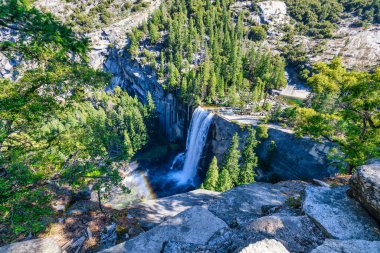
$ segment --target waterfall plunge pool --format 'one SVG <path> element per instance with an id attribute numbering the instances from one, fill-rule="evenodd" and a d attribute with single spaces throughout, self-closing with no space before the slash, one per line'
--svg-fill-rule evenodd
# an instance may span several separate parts
<path id="1" fill-rule="evenodd" d="M 193 112 L 187 136 L 185 151 L 172 156 L 167 163 L 161 164 L 150 164 L 147 166 L 143 166 L 133 163 L 129 171 L 125 176 L 123 182 L 125 186 L 131 189 L 131 193 L 133 197 L 117 194 L 112 198 L 117 202 L 121 202 L 119 206 L 124 206 L 128 205 L 127 201 L 121 201 L 121 199 L 127 199 L 131 203 L 130 199 L 135 199 L 134 203 L 140 199 L 151 199 L 164 197 L 189 191 L 198 188 L 201 182 L 197 174 L 199 163 L 204 146 L 207 140 L 208 132 L 214 116 L 214 114 L 199 107 Z"/>

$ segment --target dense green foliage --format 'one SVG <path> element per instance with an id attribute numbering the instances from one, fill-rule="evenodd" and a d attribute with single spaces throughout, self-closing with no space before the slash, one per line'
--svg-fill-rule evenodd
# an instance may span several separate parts
<path id="1" fill-rule="evenodd" d="M 267 31 L 261 26 L 253 26 L 249 34 L 249 38 L 254 41 L 261 41 L 266 39 L 267 35 Z"/>
<path id="2" fill-rule="evenodd" d="M 133 59 L 147 58 L 166 89 L 178 95 L 182 101 L 192 104 L 208 103 L 232 105 L 237 106 L 242 101 L 246 103 L 253 100 L 261 92 L 268 92 L 270 88 L 279 88 L 286 84 L 284 76 L 284 61 L 280 56 L 273 57 L 267 49 L 263 48 L 257 49 L 257 45 L 248 39 L 248 32 L 244 27 L 245 17 L 242 12 L 234 21 L 234 16 L 229 7 L 234 1 L 224 0 L 214 2 L 195 0 L 188 1 L 182 0 L 172 0 L 163 2 L 159 10 L 155 11 L 147 24 L 143 24 L 139 29 L 135 29 L 129 36 L 130 42 L 127 49 Z M 265 37 L 266 31 L 261 29 L 255 36 Z M 152 48 L 162 48 L 160 53 L 155 52 Z M 139 51 L 140 46 L 145 47 L 143 52 Z M 150 44 L 145 43 L 148 37 Z"/>
<path id="3" fill-rule="evenodd" d="M 269 137 L 268 132 L 268 126 L 264 124 L 260 124 L 257 129 L 257 132 L 258 138 L 263 139 L 265 139 Z"/>
<path id="4" fill-rule="evenodd" d="M 98 192 L 118 184 L 121 180 L 118 169 L 149 141 L 149 132 L 146 127 L 155 125 L 154 106 L 150 97 L 148 105 L 144 106 L 117 88 L 112 95 L 101 92 L 109 80 L 108 75 L 90 68 L 86 63 L 87 41 L 79 37 L 49 14 L 45 14 L 29 6 L 26 1 L 11 0 L 0 5 L 0 27 L 19 31 L 20 39 L 13 43 L 3 42 L 0 50 L 11 57 L 15 54 L 22 54 L 35 63 L 37 68 L 22 71 L 20 78 L 16 82 L 0 78 L 0 188 L 0 209 L 1 223 L 7 227 L 8 237 L 12 232 L 14 237 L 21 233 L 35 233 L 46 227 L 47 217 L 52 211 L 50 204 L 55 195 L 54 188 L 65 185 L 75 189 L 91 183 Z"/>
<path id="5" fill-rule="evenodd" d="M 219 176 L 216 189 L 217 191 L 222 192 L 232 189 L 234 186 L 230 175 L 229 172 L 226 168 L 223 168 Z"/>
<path id="6" fill-rule="evenodd" d="M 331 63 L 318 63 L 313 66 L 313 76 L 308 79 L 309 85 L 313 87 L 315 94 L 311 102 L 311 106 L 307 108 L 298 108 L 296 116 L 296 129 L 298 134 L 303 135 L 307 134 L 319 138 L 324 138 L 338 144 L 338 150 L 334 150 L 333 157 L 343 162 L 343 169 L 348 165 L 347 172 L 351 173 L 354 168 L 365 163 L 369 158 L 380 157 L 380 113 L 379 109 L 380 101 L 380 68 L 373 73 L 352 71 L 345 70 L 339 58 L 335 58 Z"/>
<path id="7" fill-rule="evenodd" d="M 216 157 L 213 157 L 209 168 L 207 172 L 206 177 L 202 185 L 201 184 L 201 188 L 209 190 L 216 191 L 217 190 L 217 186 L 219 175 L 219 171 Z"/>
<path id="8" fill-rule="evenodd" d="M 258 143 L 256 139 L 256 131 L 249 127 L 248 132 L 249 130 L 248 137 L 247 135 L 245 146 L 242 155 L 242 162 L 243 166 L 240 168 L 238 182 L 239 185 L 248 184 L 252 183 L 256 180 L 254 180 L 255 174 L 254 169 L 257 167 L 258 163 L 258 158 L 256 155 L 255 150 Z"/>
<path id="9" fill-rule="evenodd" d="M 239 172 L 240 168 L 239 163 L 240 156 L 241 156 L 239 148 L 239 137 L 237 133 L 235 133 L 232 139 L 229 150 L 224 160 L 224 164 L 222 170 L 225 169 L 228 171 L 232 181 L 233 185 L 238 185 L 239 183 L 238 178 L 239 180 Z"/>
<path id="10" fill-rule="evenodd" d="M 352 13 L 358 16 L 362 22 L 371 23 L 380 23 L 380 1 L 376 0 L 354 0 L 356 1 L 348 0 L 285 0 L 288 7 L 289 15 L 297 21 L 297 29 L 303 33 L 312 36 L 320 38 L 330 38 L 334 29 L 334 25 L 340 22 L 345 13 Z"/>
<path id="11" fill-rule="evenodd" d="M 25 56 L 38 61 L 45 61 L 51 59 L 67 60 L 69 56 L 68 51 L 79 57 L 85 58 L 88 47 L 88 40 L 83 38 L 79 38 L 71 29 L 60 22 L 51 14 L 44 14 L 35 8 L 30 6 L 28 0 L 6 0 L 0 6 L 0 27 L 12 29 L 17 31 L 19 35 L 17 42 L 5 41 L 0 41 L 0 51 L 10 53 L 21 52 Z"/>
<path id="12" fill-rule="evenodd" d="M 339 2 L 343 4 L 345 11 L 349 12 L 353 12 L 356 15 L 360 16 L 363 21 L 366 22 L 371 23 L 375 23 L 379 24 L 380 22 L 380 1 L 378 0 L 339 0 Z"/>
<path id="13" fill-rule="evenodd" d="M 286 3 L 287 3 L 289 15 L 294 18 L 297 22 L 297 28 L 302 32 L 307 34 L 307 35 L 320 37 L 323 38 L 327 38 L 332 37 L 332 32 L 334 28 L 334 24 L 340 21 L 341 15 L 342 15 L 343 7 L 337 0 L 287 0 Z"/>
<path id="14" fill-rule="evenodd" d="M 236 186 L 247 184 L 255 182 L 255 170 L 258 164 L 258 158 L 256 155 L 256 148 L 259 143 L 256 138 L 256 131 L 249 127 L 248 131 L 248 135 L 245 141 L 245 146 L 242 155 L 239 149 L 239 138 L 237 133 L 235 133 L 231 141 L 230 147 L 224 159 L 224 163 L 220 173 L 219 171 L 216 157 L 214 157 L 207 172 L 206 177 L 201 187 L 208 190 L 214 190 L 222 192 L 226 191 Z"/>
<path id="15" fill-rule="evenodd" d="M 96 1 L 90 0 L 67 0 L 65 1 L 71 4 L 65 4 L 65 12 L 71 14 L 66 17 L 67 24 L 75 28 L 75 30 L 82 32 L 90 32 L 96 29 L 98 29 L 119 21 L 120 20 L 135 12 L 137 12 L 149 7 L 150 3 L 151 2 L 138 0 L 137 1 L 109 0 Z"/>

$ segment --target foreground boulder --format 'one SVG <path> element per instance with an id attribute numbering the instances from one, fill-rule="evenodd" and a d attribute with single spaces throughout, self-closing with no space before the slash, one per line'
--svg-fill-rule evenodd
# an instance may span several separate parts
<path id="1" fill-rule="evenodd" d="M 245 228 L 252 233 L 259 233 L 266 237 L 273 238 L 280 242 L 293 253 L 299 253 L 308 252 L 324 242 L 325 237 L 320 229 L 306 216 L 296 216 L 280 215 L 274 214 L 276 215 L 266 216 L 262 217 L 254 221 Z"/>
<path id="2" fill-rule="evenodd" d="M 229 226 L 241 225 L 260 217 L 266 215 L 269 209 L 275 209 L 282 206 L 288 198 L 298 194 L 304 189 L 305 184 L 299 181 L 291 181 L 287 182 L 282 182 L 277 184 L 261 183 L 256 183 L 237 187 L 221 194 L 215 201 L 210 204 L 208 209 L 218 217 L 225 221 Z"/>
<path id="3" fill-rule="evenodd" d="M 253 243 L 242 249 L 236 252 L 241 253 L 289 253 L 289 251 L 279 242 L 275 240 L 271 239 L 264 239 L 266 240 L 259 241 L 255 243 Z"/>
<path id="4" fill-rule="evenodd" d="M 308 186 L 305 190 L 305 199 L 302 207 L 304 212 L 315 221 L 326 234 L 329 237 L 336 239 L 347 240 L 351 239 L 372 240 L 380 240 L 379 229 L 377 222 L 369 216 L 366 210 L 357 202 L 349 197 L 346 193 L 348 189 L 348 186 L 344 186 L 331 188 L 323 187 Z"/>
<path id="5" fill-rule="evenodd" d="M 39 239 L 31 240 L 15 243 L 1 247 L 0 249 L 0 253 L 61 253 L 61 248 L 60 248 L 55 240 L 51 238 L 47 238 L 43 239 Z"/>
<path id="6" fill-rule="evenodd" d="M 128 215 L 139 220 L 140 226 L 147 230 L 148 230 L 158 225 L 168 218 L 173 217 L 186 210 L 194 206 L 199 206 L 204 205 L 208 203 L 218 197 L 220 193 L 201 189 L 200 189 L 189 192 L 175 195 L 159 199 L 149 200 L 142 203 L 137 204 L 128 209 Z"/>
<path id="7" fill-rule="evenodd" d="M 380 241 L 376 241 L 354 240 L 335 240 L 327 239 L 323 244 L 312 251 L 310 252 L 313 253 L 367 253 L 380 253 Z"/>
<path id="8" fill-rule="evenodd" d="M 120 244 L 101 252 L 104 253 L 125 253 L 129 252 L 138 253 L 144 253 L 149 252 L 153 253 L 157 252 L 161 252 L 165 242 L 171 241 L 175 241 L 193 244 L 206 244 L 210 237 L 217 231 L 228 226 L 222 220 L 216 217 L 206 209 L 202 207 L 196 206 L 185 211 L 174 217 L 167 220 L 151 230 L 121 244 Z"/>
<path id="9" fill-rule="evenodd" d="M 364 165 L 357 169 L 353 175 L 350 181 L 350 187 L 349 193 L 365 207 L 371 214 L 375 218 L 380 222 L 380 160 L 375 160 L 366 165 Z"/>

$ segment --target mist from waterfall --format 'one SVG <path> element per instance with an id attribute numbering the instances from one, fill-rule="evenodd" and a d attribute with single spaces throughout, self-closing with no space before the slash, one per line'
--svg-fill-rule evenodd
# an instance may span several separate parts
<path id="1" fill-rule="evenodd" d="M 175 163 L 181 160 L 183 161 L 183 169 L 174 173 L 173 177 L 177 182 L 178 185 L 192 184 L 197 172 L 199 162 L 207 137 L 208 133 L 214 114 L 208 111 L 198 107 L 193 113 L 190 125 L 186 142 L 186 151 L 180 154 L 175 158 L 173 163 L 172 168 L 175 167 Z"/>

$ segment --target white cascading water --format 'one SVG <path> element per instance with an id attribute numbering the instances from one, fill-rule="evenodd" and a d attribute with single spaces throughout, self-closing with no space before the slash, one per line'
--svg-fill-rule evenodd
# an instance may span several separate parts
<path id="1" fill-rule="evenodd" d="M 198 107 L 193 113 L 190 125 L 186 142 L 186 149 L 185 153 L 178 154 L 174 161 L 172 167 L 173 167 L 175 163 L 184 158 L 183 169 L 179 171 L 174 174 L 174 178 L 179 185 L 191 184 L 197 173 L 198 165 L 207 137 L 208 133 L 214 114 L 208 111 Z"/>

